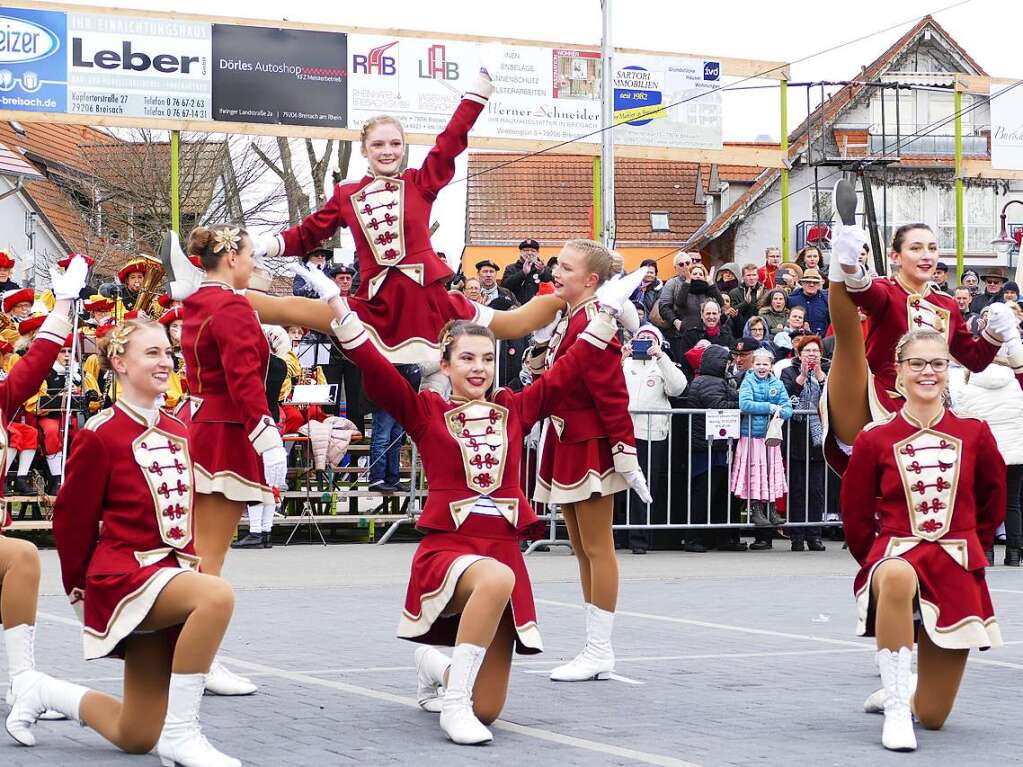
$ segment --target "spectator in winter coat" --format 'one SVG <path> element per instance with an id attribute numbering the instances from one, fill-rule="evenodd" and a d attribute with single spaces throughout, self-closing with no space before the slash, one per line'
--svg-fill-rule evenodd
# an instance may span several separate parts
<path id="1" fill-rule="evenodd" d="M 976 270 L 968 269 L 963 272 L 961 280 L 961 284 L 969 289 L 972 295 L 975 296 L 978 294 L 980 287 L 980 279 Z"/>
<path id="2" fill-rule="evenodd" d="M 733 262 L 728 262 L 717 268 L 715 274 L 714 281 L 719 290 L 724 294 L 731 293 L 729 292 L 739 286 L 739 271 L 737 265 Z"/>
<path id="3" fill-rule="evenodd" d="M 1002 292 L 1003 287 L 1007 281 L 1005 270 L 1001 267 L 990 267 L 982 272 L 980 277 L 984 285 L 984 291 L 976 295 L 971 303 L 970 311 L 977 315 L 990 304 L 1003 301 Z"/>
<path id="4" fill-rule="evenodd" d="M 828 292 L 822 289 L 823 279 L 817 269 L 807 269 L 800 281 L 800 288 L 794 291 L 789 297 L 789 306 L 793 308 L 799 306 L 806 308 L 806 322 L 812 332 L 824 336 L 830 323 L 830 315 L 828 305 Z"/>
<path id="5" fill-rule="evenodd" d="M 641 411 L 670 410 L 671 405 L 668 398 L 681 396 L 687 385 L 687 379 L 663 348 L 664 340 L 662 334 L 655 326 L 648 324 L 639 328 L 632 341 L 651 341 L 649 353 L 641 356 L 634 353 L 632 343 L 626 348 L 623 369 L 629 396 L 629 409 Z M 640 466 L 648 480 L 653 502 L 649 510 L 649 522 L 654 523 L 667 523 L 667 504 L 668 438 L 671 416 L 667 411 L 664 415 L 648 414 L 633 414 L 637 454 Z M 647 524 L 647 506 L 634 493 L 630 491 L 627 522 L 633 524 Z M 652 537 L 649 530 L 630 530 L 628 543 L 634 554 L 644 554 L 650 548 Z"/>
<path id="6" fill-rule="evenodd" d="M 664 284 L 657 277 L 657 262 L 653 259 L 644 259 L 641 263 L 641 268 L 645 268 L 647 272 L 641 284 L 631 297 L 632 301 L 642 304 L 645 310 L 645 314 L 648 316 L 658 301 Z"/>
<path id="7" fill-rule="evenodd" d="M 790 262 L 781 264 L 776 275 L 776 283 L 775 287 L 784 289 L 787 296 L 799 287 L 799 281 L 802 277 L 802 269 L 794 263 Z"/>
<path id="8" fill-rule="evenodd" d="M 758 281 L 768 289 L 772 289 L 778 285 L 777 280 L 776 273 L 782 263 L 782 254 L 780 249 L 775 247 L 770 247 L 765 250 L 765 266 L 758 269 Z"/>
<path id="9" fill-rule="evenodd" d="M 936 290 L 945 293 L 949 295 L 953 295 L 953 291 L 948 282 L 949 268 L 947 264 L 939 261 L 936 266 L 933 280 Z"/>
<path id="10" fill-rule="evenodd" d="M 762 300 L 762 306 L 759 311 L 759 316 L 767 323 L 768 337 L 772 338 L 787 327 L 789 318 L 788 297 L 783 289 L 777 288 L 767 293 Z"/>
<path id="11" fill-rule="evenodd" d="M 1017 302 L 1019 298 L 1019 287 L 1017 283 L 1013 281 L 1007 281 L 1002 289 L 1002 298 L 1005 303 Z"/>
<path id="12" fill-rule="evenodd" d="M 1005 365 L 1003 358 L 996 358 L 995 362 L 979 373 L 967 373 L 966 383 L 952 392 L 955 411 L 962 416 L 971 416 L 984 420 L 990 428 L 1007 467 L 1007 512 L 1005 522 L 1006 538 L 1005 565 L 1019 567 L 1023 548 L 1023 516 L 1021 512 L 1021 495 L 1023 483 L 1023 441 L 1020 437 L 1020 425 L 1023 421 L 1023 394 L 1010 368 Z"/>
<path id="13" fill-rule="evenodd" d="M 720 305 L 712 299 L 708 299 L 701 308 L 701 321 L 699 325 L 683 332 L 680 343 L 683 353 L 695 346 L 698 341 L 706 339 L 712 343 L 730 347 L 734 338 L 727 326 L 722 324 L 722 317 Z"/>
<path id="14" fill-rule="evenodd" d="M 524 304 L 534 297 L 539 291 L 540 282 L 553 282 L 552 274 L 541 259 L 539 253 L 540 247 L 538 242 L 533 239 L 526 239 L 519 244 L 519 256 L 518 260 L 507 266 L 504 271 L 504 276 L 501 282 L 502 286 L 513 294 L 518 304 Z"/>
<path id="15" fill-rule="evenodd" d="M 819 272 L 823 272 L 822 264 L 823 260 L 822 254 L 819 248 L 813 245 L 808 245 L 801 249 L 798 253 L 794 263 L 804 272 L 810 268 L 815 269 Z"/>
<path id="16" fill-rule="evenodd" d="M 311 269 L 317 269 L 323 271 L 327 268 L 333 256 L 333 252 L 323 248 L 318 248 L 308 253 L 301 258 L 304 265 Z M 313 298 L 318 298 L 319 294 L 311 285 L 308 285 L 303 277 L 296 275 L 293 280 L 292 289 L 293 295 L 297 296 Z"/>
<path id="17" fill-rule="evenodd" d="M 691 439 L 691 485 L 690 522 L 724 524 L 738 521 L 737 508 L 732 506 L 732 519 L 728 519 L 728 467 L 729 441 L 722 439 L 707 442 L 705 416 L 695 414 L 692 418 Z M 685 407 L 703 410 L 712 409 L 739 409 L 738 391 L 728 374 L 731 353 L 728 348 L 711 344 L 703 352 L 699 367 L 699 373 L 689 385 L 683 403 Z M 747 547 L 739 541 L 738 534 L 733 530 L 688 533 L 685 549 L 694 552 L 706 551 L 707 544 L 715 544 L 719 550 L 744 551 Z M 708 443 L 710 447 L 708 460 Z"/>
<path id="18" fill-rule="evenodd" d="M 672 293 L 670 305 L 665 297 L 659 303 L 659 310 L 662 319 L 669 322 L 679 336 L 686 331 L 701 324 L 701 311 L 703 303 L 709 299 L 717 301 L 719 308 L 723 300 L 718 288 L 708 282 L 706 269 L 702 264 L 694 263 L 690 267 L 688 282 L 680 283 Z M 673 342 L 673 355 L 677 361 L 689 347 L 681 348 L 681 340 Z"/>
<path id="19" fill-rule="evenodd" d="M 692 259 L 691 255 L 683 251 L 679 251 L 673 257 L 672 262 L 675 274 L 664 283 L 659 296 L 657 306 L 658 323 L 668 342 L 674 344 L 679 334 L 674 324 L 675 315 L 674 310 L 674 302 L 676 290 L 682 285 L 688 283 Z"/>
<path id="20" fill-rule="evenodd" d="M 769 292 L 759 280 L 756 264 L 748 263 L 742 266 L 741 284 L 729 293 L 731 300 L 732 306 L 737 312 L 738 323 L 743 327 L 749 318 L 756 315 L 760 306 L 761 299 Z"/>

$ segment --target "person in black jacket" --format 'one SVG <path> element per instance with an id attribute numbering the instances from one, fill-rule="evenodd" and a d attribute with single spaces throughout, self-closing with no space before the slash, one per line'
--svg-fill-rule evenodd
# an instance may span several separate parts
<path id="1" fill-rule="evenodd" d="M 689 347 L 682 348 L 681 336 L 688 330 L 701 324 L 701 308 L 708 299 L 714 299 L 720 307 L 723 302 L 720 290 L 708 280 L 706 269 L 702 264 L 693 262 L 689 268 L 689 278 L 669 293 L 670 301 L 659 301 L 658 308 L 662 319 L 669 324 L 678 335 L 672 339 L 673 348 L 672 352 L 675 359 L 680 360 Z"/>
<path id="2" fill-rule="evenodd" d="M 693 415 L 690 438 L 691 450 L 691 508 L 690 523 L 699 524 L 708 522 L 708 500 L 710 510 L 709 521 L 714 524 L 728 524 L 728 457 L 730 445 L 728 439 L 710 441 L 709 459 L 705 415 Z M 731 355 L 729 348 L 713 344 L 703 351 L 698 374 L 688 387 L 684 400 L 684 407 L 698 409 L 739 409 L 739 394 L 728 372 Z M 717 549 L 727 551 L 745 551 L 747 546 L 740 542 L 737 532 L 728 529 L 715 532 L 693 532 L 687 535 L 685 550 L 697 552 L 706 551 L 706 544 L 716 542 Z M 732 506 L 733 517 L 739 513 L 738 504 Z"/>
<path id="3" fill-rule="evenodd" d="M 520 259 L 505 268 L 503 278 L 501 282 L 502 286 L 513 294 L 520 305 L 525 304 L 537 294 L 541 282 L 553 282 L 551 270 L 545 266 L 539 255 L 540 244 L 534 239 L 526 239 L 519 244 Z"/>
<path id="4" fill-rule="evenodd" d="M 680 341 L 680 347 L 683 354 L 702 340 L 708 340 L 710 343 L 730 348 L 734 341 L 734 337 L 727 324 L 722 324 L 721 304 L 717 300 L 707 299 L 700 308 L 700 322 L 682 333 Z"/>

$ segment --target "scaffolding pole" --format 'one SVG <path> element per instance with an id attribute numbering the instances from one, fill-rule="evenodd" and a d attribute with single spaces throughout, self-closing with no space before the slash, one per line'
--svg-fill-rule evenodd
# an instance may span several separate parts
<path id="1" fill-rule="evenodd" d="M 784 261 L 790 261 L 790 244 L 789 217 L 790 213 L 789 202 L 789 168 L 784 166 L 781 170 L 781 246 Z M 787 91 L 788 80 L 782 79 L 780 83 L 780 108 L 781 116 L 780 145 L 783 155 L 783 159 L 787 158 L 788 148 Z"/>

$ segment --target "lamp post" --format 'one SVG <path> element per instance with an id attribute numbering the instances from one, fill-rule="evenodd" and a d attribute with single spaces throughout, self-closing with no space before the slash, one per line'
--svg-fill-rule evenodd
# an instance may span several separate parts
<path id="1" fill-rule="evenodd" d="M 1018 204 L 1023 205 L 1023 200 L 1015 199 L 1007 202 L 1003 207 L 1000 214 L 1000 232 L 999 237 L 991 241 L 991 244 L 998 255 L 1006 257 L 1008 266 L 1011 268 L 1012 264 L 1008 259 L 1012 249 L 1016 242 L 1008 235 L 1007 226 L 1007 211 L 1010 206 L 1014 204 Z M 1020 279 L 1023 275 L 1019 274 L 1020 267 L 1023 266 L 1023 259 L 1017 266 L 1017 273 L 1013 276 L 1018 285 Z"/>

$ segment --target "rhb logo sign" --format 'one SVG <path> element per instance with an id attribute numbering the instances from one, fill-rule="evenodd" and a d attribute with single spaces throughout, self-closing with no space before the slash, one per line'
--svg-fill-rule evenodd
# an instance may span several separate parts
<path id="1" fill-rule="evenodd" d="M 394 76 L 397 71 L 397 60 L 393 57 L 385 54 L 388 50 L 398 45 L 399 41 L 395 41 L 373 48 L 366 54 L 353 54 L 352 67 L 352 72 L 370 75 Z"/>
<path id="2" fill-rule="evenodd" d="M 43 26 L 27 20 L 0 15 L 0 63 L 26 63 L 42 59 L 58 51 L 60 47 L 60 39 L 57 34 Z"/>
<path id="3" fill-rule="evenodd" d="M 717 81 L 720 79 L 721 67 L 719 62 L 711 61 L 704 61 L 704 72 L 703 79 L 706 81 Z"/>

